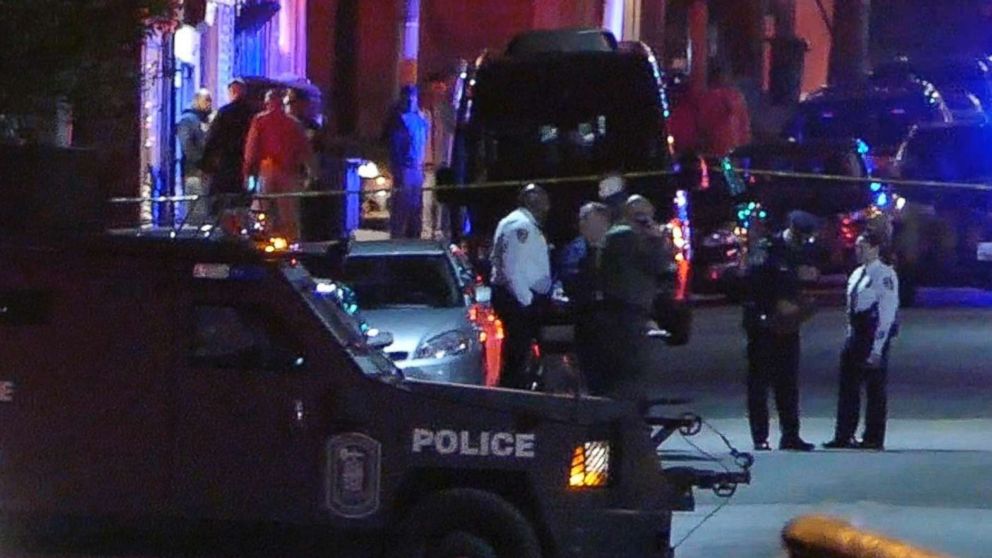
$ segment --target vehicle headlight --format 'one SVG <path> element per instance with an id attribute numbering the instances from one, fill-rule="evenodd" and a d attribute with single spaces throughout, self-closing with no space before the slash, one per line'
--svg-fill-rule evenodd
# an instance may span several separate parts
<path id="1" fill-rule="evenodd" d="M 469 350 L 472 342 L 471 338 L 465 333 L 458 331 L 450 331 L 429 339 L 420 345 L 414 354 L 414 359 L 439 359 L 464 353 Z"/>
<path id="2" fill-rule="evenodd" d="M 608 441 L 594 441 L 584 443 L 576 447 L 573 452 L 569 475 L 568 485 L 570 489 L 595 488 L 607 487 L 609 479 L 610 445 Z"/>

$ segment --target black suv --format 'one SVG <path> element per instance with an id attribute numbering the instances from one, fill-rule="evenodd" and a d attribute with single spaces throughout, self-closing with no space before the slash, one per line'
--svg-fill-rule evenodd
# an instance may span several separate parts
<path id="1" fill-rule="evenodd" d="M 869 146 L 875 173 L 886 175 L 897 150 L 913 126 L 918 124 L 948 122 L 952 120 L 951 113 L 937 89 L 927 82 L 918 80 L 900 80 L 896 83 L 883 85 L 873 84 L 850 87 L 828 87 L 812 94 L 800 103 L 797 116 L 785 132 L 787 138 L 801 143 L 817 140 L 847 140 L 854 138 L 864 141 Z"/>
<path id="2" fill-rule="evenodd" d="M 485 246 L 499 220 L 515 208 L 517 189 L 531 181 L 547 188 L 553 205 L 544 231 L 551 243 L 562 247 L 577 235 L 577 212 L 583 203 L 598 199 L 598 182 L 605 174 L 615 172 L 648 174 L 628 179 L 627 189 L 650 198 L 657 208 L 659 221 L 668 224 L 679 242 L 691 238 L 689 227 L 690 192 L 680 191 L 671 176 L 673 159 L 666 123 L 670 111 L 662 74 L 650 49 L 641 43 L 618 43 L 608 32 L 597 30 L 532 31 L 514 39 L 503 56 L 484 55 L 463 75 L 451 169 L 439 172 L 439 182 L 457 186 L 438 195 L 442 201 L 467 208 L 470 226 L 469 240 Z M 674 309 L 672 323 L 666 324 L 675 342 L 688 342 L 689 319 L 687 300 L 691 250 L 684 243 L 672 261 L 672 283 L 663 296 Z M 495 186 L 475 187 L 476 183 L 499 183 Z"/>
<path id="3" fill-rule="evenodd" d="M 963 187 L 917 186 L 900 186 L 901 192 L 909 202 L 904 210 L 897 215 L 895 245 L 906 266 L 899 283 L 912 290 L 917 282 L 936 284 L 973 284 L 989 288 L 992 284 L 992 196 L 986 191 Z M 952 124 L 915 127 L 898 152 L 893 173 L 901 179 L 986 185 L 992 181 L 992 160 L 987 153 L 992 142 L 992 125 Z M 903 296 L 912 301 L 912 291 L 907 289 Z"/>

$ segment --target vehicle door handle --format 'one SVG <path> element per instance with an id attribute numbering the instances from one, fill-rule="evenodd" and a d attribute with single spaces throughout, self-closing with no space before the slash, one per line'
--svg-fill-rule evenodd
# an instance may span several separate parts
<path id="1" fill-rule="evenodd" d="M 303 432 L 306 428 L 306 421 L 307 415 L 304 403 L 299 398 L 293 401 L 291 417 L 291 430 L 294 432 Z"/>

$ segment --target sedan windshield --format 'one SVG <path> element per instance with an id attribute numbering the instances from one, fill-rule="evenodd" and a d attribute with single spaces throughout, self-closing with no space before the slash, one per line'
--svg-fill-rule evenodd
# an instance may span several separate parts
<path id="1" fill-rule="evenodd" d="M 463 301 L 450 261 L 443 255 L 396 255 L 358 256 L 352 255 L 345 261 L 344 282 L 355 290 L 361 308 L 367 310 L 402 307 L 447 308 L 460 306 Z"/>

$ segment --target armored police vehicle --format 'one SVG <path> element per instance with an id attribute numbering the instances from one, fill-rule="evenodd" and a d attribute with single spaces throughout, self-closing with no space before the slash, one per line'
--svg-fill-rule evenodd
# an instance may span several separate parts
<path id="1" fill-rule="evenodd" d="M 0 242 L 0 556 L 28 556 L 21 551 L 140 556 L 174 554 L 205 556 L 209 547 L 224 555 L 454 557 L 669 556 L 672 511 L 692 508 L 691 486 L 727 487 L 748 477 L 660 467 L 648 425 L 661 425 L 661 438 L 692 420 L 645 418 L 647 408 L 603 399 L 410 381 L 380 350 L 390 336 L 367 331 L 297 262 L 242 242 L 132 235 L 87 234 L 57 237 L 5 235 Z"/>

